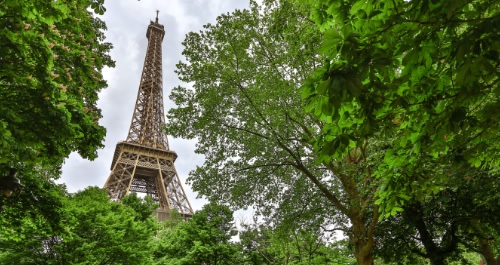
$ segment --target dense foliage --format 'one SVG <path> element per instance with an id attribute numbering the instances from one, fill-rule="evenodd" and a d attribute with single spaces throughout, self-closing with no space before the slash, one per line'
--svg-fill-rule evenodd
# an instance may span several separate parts
<path id="1" fill-rule="evenodd" d="M 198 151 L 206 156 L 205 164 L 192 173 L 190 179 L 194 189 L 211 199 L 239 207 L 253 206 L 270 222 L 276 224 L 292 219 L 305 225 L 346 231 L 358 264 L 372 264 L 378 222 L 407 210 L 410 216 L 412 207 L 436 201 L 441 196 L 452 197 L 455 193 L 448 191 L 448 187 L 472 188 L 471 176 L 477 176 L 493 187 L 497 187 L 499 122 L 498 105 L 498 36 L 490 30 L 498 24 L 498 5 L 483 1 L 462 3 L 419 1 L 264 1 L 261 7 L 252 1 L 250 9 L 219 16 L 216 25 L 206 25 L 203 31 L 189 33 L 184 41 L 186 61 L 179 63 L 177 72 L 182 81 L 193 84 L 192 88 L 175 87 L 170 98 L 179 106 L 169 112 L 169 132 L 175 136 L 199 139 Z M 417 237 L 417 245 L 425 247 L 423 256 L 438 265 L 458 249 L 458 240 L 450 240 L 452 246 L 445 251 L 431 242 L 445 234 L 443 224 L 448 224 L 454 216 L 443 213 L 432 235 Z M 467 204 L 461 230 L 472 230 L 473 212 L 480 204 Z M 467 239 L 469 243 L 482 238 L 473 232 Z M 483 230 L 491 223 L 485 219 L 480 224 Z M 480 171 L 486 174 L 469 174 Z"/>
<path id="2" fill-rule="evenodd" d="M 418 201 L 414 200 L 406 204 L 403 212 L 380 223 L 376 234 L 377 242 L 376 254 L 393 263 L 402 260 L 428 258 L 435 264 L 443 264 L 444 261 L 461 260 L 465 252 L 477 252 L 494 264 L 495 257 L 494 253 L 499 253 L 498 234 L 500 221 L 498 215 L 499 198 L 497 193 L 498 185 L 490 185 L 495 182 L 495 177 L 464 164 L 448 175 L 447 188 L 432 196 L 427 196 L 425 200 Z"/>
<path id="3" fill-rule="evenodd" d="M 11 229 L 18 230 L 25 217 L 31 217 L 32 226 L 41 229 L 56 229 L 60 221 L 61 189 L 52 181 L 60 175 L 60 167 L 64 159 L 73 151 L 79 152 L 82 157 L 92 159 L 96 157 L 96 149 L 102 146 L 105 129 L 97 123 L 101 115 L 96 105 L 99 91 L 106 86 L 101 73 L 103 67 L 115 65 L 108 55 L 111 45 L 104 42 L 105 23 L 95 16 L 104 12 L 103 0 L 83 1 L 22 1 L 2 0 L 0 4 L 0 184 L 0 190 L 12 188 L 12 181 L 6 178 L 15 170 L 23 188 L 18 196 L 5 197 L 0 195 L 0 206 L 5 209 L 0 216 L 1 237 L 9 236 L 21 238 L 22 233 L 9 234 L 5 232 Z M 44 221 L 49 221 L 50 228 L 39 227 Z"/>
<path id="4" fill-rule="evenodd" d="M 155 264 L 176 264 L 180 265 L 185 264 L 201 264 L 214 265 L 237 264 L 241 261 L 238 245 L 230 241 L 237 233 L 233 220 L 233 212 L 228 207 L 212 204 L 207 204 L 201 210 L 196 212 L 190 220 L 186 222 L 177 223 L 174 227 L 167 228 L 160 232 L 155 240 L 156 244 L 152 245 L 155 259 Z"/>
<path id="5" fill-rule="evenodd" d="M 320 51 L 326 58 L 326 62 L 304 86 L 303 94 L 308 104 L 306 109 L 326 123 L 321 135 L 314 144 L 320 160 L 336 158 L 341 159 L 353 148 L 363 146 L 376 134 L 391 138 L 391 144 L 387 148 L 383 162 L 378 165 L 374 174 L 385 182 L 377 191 L 378 202 L 385 217 L 402 210 L 401 206 L 410 198 L 421 199 L 444 188 L 448 171 L 437 171 L 432 167 L 425 167 L 425 163 L 459 163 L 464 159 L 472 166 L 498 175 L 500 166 L 499 149 L 500 128 L 499 75 L 499 38 L 494 30 L 500 23 L 499 4 L 488 1 L 399 1 L 310 1 L 314 5 L 312 18 L 325 33 Z"/>
<path id="6" fill-rule="evenodd" d="M 498 246 L 498 220 L 491 212 L 497 212 L 498 198 L 495 192 L 479 192 L 480 189 L 498 189 L 499 157 L 499 70 L 498 57 L 500 48 L 498 34 L 492 31 L 499 23 L 499 4 L 488 1 L 308 1 L 313 5 L 311 17 L 324 32 L 323 43 L 319 52 L 326 57 L 325 64 L 303 85 L 303 95 L 307 103 L 306 109 L 325 123 L 321 136 L 315 140 L 315 150 L 320 160 L 341 159 L 357 148 L 378 149 L 377 141 L 382 137 L 391 140 L 384 148 L 384 158 L 377 166 L 373 174 L 382 182 L 377 189 L 377 204 L 383 214 L 381 218 L 396 215 L 381 226 L 380 239 L 387 240 L 386 258 L 394 257 L 398 260 L 417 254 L 429 259 L 432 264 L 443 264 L 447 258 L 460 257 L 461 243 L 469 250 L 481 253 L 489 265 L 495 263 L 492 245 Z M 395 238 L 401 240 L 397 250 L 393 247 Z M 387 222 L 394 225 L 390 228 L 386 227 Z"/>
<path id="7" fill-rule="evenodd" d="M 308 226 L 335 226 L 347 232 L 359 258 L 371 260 L 370 253 L 374 243 L 373 234 L 378 218 L 372 202 L 375 181 L 370 171 L 382 157 L 380 153 L 374 154 L 370 160 L 363 160 L 359 154 L 354 154 L 349 162 L 329 160 L 319 163 L 312 143 L 322 129 L 323 123 L 304 111 L 304 104 L 299 89 L 308 77 L 321 65 L 318 53 L 321 35 L 315 24 L 308 20 L 308 8 L 285 1 L 269 1 L 260 6 L 252 1 L 250 9 L 219 16 L 216 25 L 206 25 L 204 31 L 188 33 L 185 42 L 184 54 L 188 62 L 178 64 L 178 74 L 185 83 L 193 82 L 193 89 L 178 87 L 173 89 L 171 99 L 179 106 L 169 111 L 168 130 L 173 136 L 191 138 L 196 137 L 199 141 L 197 152 L 203 153 L 206 158 L 204 165 L 198 168 L 189 178 L 194 189 L 216 201 L 230 204 L 235 207 L 253 206 L 271 222 L 280 223 L 284 220 L 293 218 Z"/>
<path id="8" fill-rule="evenodd" d="M 320 230 L 313 231 L 298 227 L 292 227 L 280 225 L 276 227 L 267 226 L 263 224 L 259 225 L 253 224 L 244 224 L 243 229 L 240 235 L 241 244 L 243 248 L 243 255 L 249 264 L 294 264 L 298 265 L 343 264 L 347 265 L 351 264 L 355 264 L 355 260 L 349 251 L 346 246 L 345 241 L 340 241 L 333 243 L 327 241 L 333 241 Z"/>
<path id="9" fill-rule="evenodd" d="M 499 3 L 482 0 L 432 1 L 404 1 L 264 0 L 262 4 L 252 1 L 249 9 L 220 15 L 215 25 L 207 24 L 202 31 L 187 33 L 183 53 L 187 60 L 178 64 L 177 72 L 181 80 L 192 86 L 174 88 L 170 97 L 178 106 L 169 111 L 169 135 L 198 140 L 197 151 L 207 158 L 188 178 L 194 189 L 213 201 L 187 220 L 171 212 L 171 219 L 159 224 L 151 215 L 156 206 L 149 198 L 142 199 L 131 193 L 119 203 L 109 201 L 106 191 L 93 187 L 68 195 L 63 185 L 55 185 L 61 163 L 73 150 L 93 160 L 106 130 L 98 124 L 97 93 L 107 85 L 100 74 L 104 66 L 114 66 L 108 54 L 111 44 L 104 42 L 105 23 L 94 15 L 104 13 L 103 0 L 61 1 L 0 1 L 0 178 L 16 171 L 24 187 L 19 194 L 9 197 L 0 194 L 0 264 L 409 264 L 469 264 L 480 259 L 491 265 L 500 254 L 499 216 L 499 94 L 498 83 L 499 61 Z M 242 224 L 237 232 L 231 209 L 255 208 L 254 224 Z"/>
<path id="10" fill-rule="evenodd" d="M 149 243 L 155 231 L 156 222 L 151 213 L 157 206 L 150 200 L 143 200 L 132 194 L 126 196 L 122 204 L 110 201 L 106 191 L 95 187 L 90 187 L 73 195 L 65 195 L 63 203 L 60 207 L 62 212 L 60 223 L 62 230 L 41 229 L 36 226 L 31 218 L 22 219 L 16 230 L 10 230 L 4 232 L 18 234 L 21 238 L 6 237 L 2 234 L 0 244 L 0 264 L 150 264 L 150 250 L 143 247 Z M 35 220 L 46 224 L 42 220 Z"/>
<path id="11" fill-rule="evenodd" d="M 111 45 L 104 42 L 105 23 L 93 14 L 104 14 L 103 0 L 69 1 L 13 1 L 3 0 L 0 10 L 0 101 L 0 159 L 2 174 L 7 166 L 16 167 L 20 164 L 36 165 L 41 163 L 58 165 L 72 151 L 78 151 L 83 157 L 93 159 L 96 155 L 96 149 L 102 146 L 105 129 L 99 125 L 100 111 L 96 106 L 99 91 L 106 86 L 101 73 L 103 67 L 115 65 L 108 55 Z"/>

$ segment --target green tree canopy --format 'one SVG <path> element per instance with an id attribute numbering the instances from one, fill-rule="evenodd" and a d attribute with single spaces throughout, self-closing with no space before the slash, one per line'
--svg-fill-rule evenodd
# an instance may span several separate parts
<path id="1" fill-rule="evenodd" d="M 379 205 L 385 217 L 402 210 L 401 205 L 411 197 L 422 199 L 428 194 L 436 193 L 445 186 L 447 173 L 423 166 L 425 161 L 456 163 L 465 160 L 473 166 L 497 175 L 499 171 L 500 106 L 499 99 L 499 37 L 495 30 L 500 23 L 499 4 L 485 0 L 462 1 L 304 1 L 313 4 L 311 17 L 325 33 L 320 52 L 327 57 L 324 67 L 315 73 L 304 87 L 303 95 L 308 103 L 307 110 L 326 123 L 321 136 L 316 139 L 316 150 L 321 160 L 344 157 L 350 149 L 364 145 L 376 133 L 393 140 L 386 150 L 384 159 L 373 174 L 385 182 L 377 191 Z"/>
<path id="2" fill-rule="evenodd" d="M 239 259 L 239 250 L 236 244 L 230 242 L 231 238 L 237 234 L 233 219 L 233 212 L 227 207 L 214 204 L 207 204 L 201 210 L 196 212 L 189 221 L 177 223 L 173 228 L 169 227 L 164 231 L 159 233 L 153 245 L 153 253 L 155 264 L 188 265 L 205 264 L 210 265 L 223 264 L 237 264 Z"/>
<path id="3" fill-rule="evenodd" d="M 170 97 L 179 107 L 169 110 L 168 132 L 176 137 L 198 138 L 197 152 L 205 154 L 205 163 L 190 174 L 189 180 L 197 191 L 215 201 L 225 203 L 237 208 L 255 206 L 258 214 L 279 219 L 309 219 L 309 224 L 317 227 L 322 224 L 337 225 L 347 233 L 360 260 L 372 260 L 370 253 L 374 243 L 372 234 L 378 219 L 377 212 L 373 206 L 375 180 L 371 174 L 371 169 L 381 157 L 381 153 L 374 154 L 370 160 L 364 160 L 362 149 L 352 152 L 348 159 L 323 161 L 318 164 L 318 156 L 314 152 L 314 141 L 321 131 L 324 123 L 304 111 L 304 104 L 299 89 L 310 74 L 321 65 L 322 59 L 318 52 L 321 35 L 315 24 L 308 19 L 308 7 L 293 4 L 289 1 L 264 1 L 263 6 L 251 1 L 250 10 L 241 10 L 219 16 L 215 25 L 207 24 L 202 32 L 189 32 L 184 43 L 184 54 L 187 61 L 178 63 L 177 73 L 182 81 L 193 84 L 193 88 L 175 87 Z"/>
<path id="4" fill-rule="evenodd" d="M 240 234 L 240 242 L 243 252 L 243 256 L 248 264 L 271 264 L 306 265 L 343 264 L 347 265 L 356 263 L 346 247 L 347 241 L 341 241 L 331 244 L 326 242 L 331 240 L 324 231 L 311 228 L 301 228 L 300 226 L 280 225 L 272 227 L 267 224 L 255 225 L 257 224 L 243 224 L 243 230 Z"/>
<path id="5" fill-rule="evenodd" d="M 499 252 L 498 234 L 500 221 L 498 215 L 499 207 L 498 184 L 494 181 L 496 177 L 472 167 L 465 163 L 460 167 L 456 167 L 448 176 L 448 181 L 445 189 L 436 194 L 419 201 L 413 200 L 405 205 L 403 212 L 381 222 L 377 228 L 376 234 L 377 246 L 376 251 L 378 256 L 382 257 L 388 262 L 410 263 L 420 257 L 426 258 L 433 264 L 445 264 L 452 260 L 462 260 L 465 253 L 479 253 L 484 257 L 488 264 L 495 264 L 495 257 Z"/>
<path id="6" fill-rule="evenodd" d="M 63 161 L 73 150 L 85 158 L 94 159 L 97 154 L 96 150 L 102 146 L 105 129 L 97 123 L 101 115 L 97 106 L 98 92 L 107 85 L 102 78 L 102 68 L 115 66 L 108 53 L 112 46 L 104 41 L 105 23 L 95 15 L 104 13 L 103 0 L 94 0 L 72 1 L 67 0 L 49 1 L 26 1 L 0 0 L 0 9 L 0 191 L 12 184 L 6 178 L 14 168 L 17 172 L 17 176 L 24 187 L 18 197 L 5 198 L 0 195 L 0 206 L 9 204 L 9 210 L 4 212 L 0 218 L 0 222 L 8 225 L 22 222 L 24 216 L 32 216 L 35 222 L 40 218 L 51 221 L 51 226 L 56 226 L 60 218 L 58 208 L 61 204 L 59 190 L 52 181 L 60 176 L 60 167 Z"/>
<path id="7" fill-rule="evenodd" d="M 36 165 L 42 163 L 58 166 L 73 151 L 77 151 L 82 157 L 92 159 L 96 157 L 96 149 L 102 146 L 105 129 L 97 123 L 101 115 L 96 105 L 99 91 L 106 86 L 101 71 L 106 66 L 115 66 L 108 53 L 112 45 L 104 42 L 105 23 L 94 14 L 104 14 L 103 0 L 62 1 L 24 1 L 2 0 L 0 11 L 0 142 L 0 174 L 4 175 L 9 167 L 19 168 L 19 164 Z"/>
<path id="8" fill-rule="evenodd" d="M 24 187 L 20 192 L 7 198 L 0 194 L 0 241 L 20 241 L 29 239 L 34 231 L 41 234 L 46 234 L 62 232 L 64 228 L 61 222 L 63 218 L 63 212 L 62 208 L 64 199 L 67 195 L 66 190 L 64 185 L 57 185 L 51 179 L 54 175 L 54 169 L 40 166 L 21 168 L 24 173 L 23 182 Z"/>
<path id="9" fill-rule="evenodd" d="M 150 201 L 138 198 L 133 194 L 126 196 L 123 203 L 114 202 L 110 201 L 105 190 L 95 187 L 90 187 L 75 194 L 65 197 L 61 210 L 63 211 L 61 223 L 63 230 L 53 231 L 37 228 L 34 224 L 34 220 L 30 218 L 24 219 L 19 228 L 23 230 L 24 237 L 20 240 L 10 240 L 4 237 L 0 242 L 0 263 L 5 264 L 128 264 L 151 264 L 151 252 L 147 247 L 155 231 L 157 221 L 151 216 L 153 206 Z M 150 209 L 148 217 L 144 219 L 145 209 Z"/>

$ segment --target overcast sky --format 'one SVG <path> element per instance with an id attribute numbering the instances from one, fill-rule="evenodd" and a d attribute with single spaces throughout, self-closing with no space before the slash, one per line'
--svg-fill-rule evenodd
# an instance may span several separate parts
<path id="1" fill-rule="evenodd" d="M 105 148 L 100 150 L 98 158 L 93 161 L 84 160 L 77 154 L 72 154 L 63 167 L 62 177 L 58 182 L 65 183 L 69 192 L 75 192 L 89 186 L 103 186 L 110 173 L 110 168 L 116 144 L 126 138 L 130 124 L 135 103 L 147 45 L 146 31 L 150 21 L 155 19 L 157 9 L 159 12 L 159 23 L 164 25 L 166 33 L 163 42 L 163 86 L 165 106 L 165 112 L 174 105 L 168 98 L 172 88 L 179 85 L 187 86 L 179 80 L 174 72 L 176 63 L 183 59 L 181 43 L 188 32 L 201 30 L 204 24 L 213 23 L 218 15 L 240 9 L 248 8 L 249 0 L 123 0 L 115 1 L 107 0 L 105 6 L 107 10 L 102 19 L 107 23 L 106 41 L 112 43 L 114 48 L 111 52 L 111 56 L 116 62 L 116 68 L 104 69 L 104 77 L 108 83 L 108 88 L 104 89 L 100 94 L 98 105 L 102 110 L 103 117 L 99 123 L 108 129 L 105 141 Z M 189 172 L 203 163 L 203 156 L 194 153 L 195 142 L 182 139 L 175 139 L 168 135 L 170 149 L 178 154 L 175 166 L 186 191 L 190 202 L 195 210 L 199 210 L 206 201 L 197 198 L 197 196 L 185 182 Z"/>

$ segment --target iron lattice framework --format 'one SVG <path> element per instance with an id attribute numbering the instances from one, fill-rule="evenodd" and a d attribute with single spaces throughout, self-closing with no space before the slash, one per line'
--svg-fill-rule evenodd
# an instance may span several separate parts
<path id="1" fill-rule="evenodd" d="M 160 210 L 167 211 L 174 209 L 178 210 L 183 216 L 191 216 L 193 212 L 174 166 L 177 154 L 169 149 L 167 135 L 162 129 L 165 122 L 164 116 L 162 82 L 162 52 L 161 45 L 165 33 L 163 25 L 159 24 L 157 16 L 155 23 L 151 21 L 147 31 L 148 45 L 135 107 L 128 135 L 126 140 L 118 143 L 116 147 L 111 167 L 111 172 L 104 186 L 108 191 L 112 200 L 120 201 L 124 195 L 130 192 L 145 193 L 158 203 Z"/>

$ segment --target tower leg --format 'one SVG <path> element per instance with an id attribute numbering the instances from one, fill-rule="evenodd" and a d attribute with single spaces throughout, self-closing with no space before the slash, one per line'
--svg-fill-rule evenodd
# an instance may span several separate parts
<path id="1" fill-rule="evenodd" d="M 167 150 L 162 150 L 139 146 L 125 142 L 122 142 L 117 145 L 117 150 L 111 173 L 103 188 L 107 189 L 111 199 L 115 201 L 121 201 L 124 195 L 133 192 L 144 193 L 159 204 L 159 210 L 169 212 L 174 209 L 178 211 L 183 217 L 189 217 L 194 213 L 188 200 L 174 166 L 174 161 L 176 157 L 175 153 Z"/>
<path id="2" fill-rule="evenodd" d="M 114 165 L 112 170 L 104 186 L 104 188 L 108 190 L 108 194 L 110 195 L 110 199 L 114 201 L 120 201 L 124 195 L 128 193 L 133 177 L 135 173 L 139 157 L 137 155 L 121 152 L 118 160 L 119 162 Z"/>

